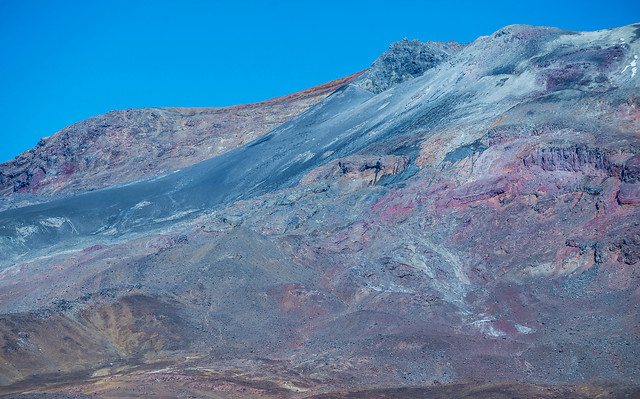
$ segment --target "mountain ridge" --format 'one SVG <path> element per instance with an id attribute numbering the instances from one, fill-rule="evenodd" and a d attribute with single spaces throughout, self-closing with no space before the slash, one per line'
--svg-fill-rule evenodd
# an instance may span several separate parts
<path id="1" fill-rule="evenodd" d="M 177 107 L 133 109 L 114 111 L 76 123 L 49 137 L 41 140 L 36 147 L 0 165 L 0 195 L 3 201 L 2 208 L 17 207 L 48 200 L 51 196 L 70 195 L 166 173 L 214 157 L 254 139 L 296 116 L 331 93 L 360 76 L 360 72 L 296 93 L 256 103 L 222 107 L 181 108 Z M 143 154 L 138 153 L 141 147 L 147 151 Z"/>
<path id="2" fill-rule="evenodd" d="M 0 372 L 11 391 L 72 392 L 61 385 L 40 386 L 35 372 L 47 381 L 71 383 L 75 393 L 111 396 L 121 388 L 133 395 L 174 389 L 203 398 L 223 392 L 253 397 L 378 394 L 367 390 L 385 387 L 419 395 L 443 384 L 442 390 L 489 384 L 469 397 L 486 397 L 519 390 L 579 397 L 638 393 L 640 277 L 640 174 L 640 79 L 633 72 L 639 51 L 640 24 L 597 32 L 573 32 L 515 24 L 465 45 L 448 57 L 421 58 L 420 51 L 433 51 L 433 43 L 402 42 L 392 46 L 401 56 L 378 64 L 309 109 L 254 140 L 218 156 L 174 172 L 40 204 L 0 212 L 0 302 L 3 355 Z M 407 48 L 425 61 L 414 74 L 402 72 Z M 394 81 L 381 92 L 368 91 L 374 76 Z M 92 349 L 83 362 L 67 341 Z M 65 331 L 46 341 L 41 331 Z M 155 372 L 163 374 L 167 386 L 152 381 Z"/>

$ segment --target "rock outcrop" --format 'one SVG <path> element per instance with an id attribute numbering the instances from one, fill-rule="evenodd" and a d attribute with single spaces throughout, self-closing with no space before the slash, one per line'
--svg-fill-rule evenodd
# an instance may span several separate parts
<path id="1" fill-rule="evenodd" d="M 395 85 L 422 75 L 426 71 L 439 65 L 465 46 L 455 42 L 428 42 L 422 43 L 418 40 L 405 40 L 392 43 L 388 51 L 382 54 L 362 76 L 357 80 L 356 85 L 364 89 L 377 94 L 382 92 Z"/>

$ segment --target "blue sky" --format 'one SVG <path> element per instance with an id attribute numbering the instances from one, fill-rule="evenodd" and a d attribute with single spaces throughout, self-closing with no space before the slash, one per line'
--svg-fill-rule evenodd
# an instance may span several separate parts
<path id="1" fill-rule="evenodd" d="M 506 25 L 518 23 L 551 26 L 575 30 L 596 30 L 640 22 L 640 1 L 437 1 L 324 1 L 320 2 L 288 1 L 110 1 L 59 1 L 0 0 L 0 158 L 3 162 L 34 146 L 40 139 L 80 120 L 116 109 L 171 106 L 223 106 L 259 101 L 294 92 L 350 74 L 365 68 L 394 41 L 403 39 L 472 41 L 479 36 L 488 35 Z"/>

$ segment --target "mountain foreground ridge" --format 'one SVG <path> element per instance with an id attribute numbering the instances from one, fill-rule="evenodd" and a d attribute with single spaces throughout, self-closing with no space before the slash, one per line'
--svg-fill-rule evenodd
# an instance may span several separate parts
<path id="1" fill-rule="evenodd" d="M 640 396 L 640 76 L 636 73 L 640 48 L 640 23 L 592 33 L 515 24 L 468 44 L 397 41 L 366 70 L 306 91 L 261 103 L 218 109 L 149 109 L 116 111 L 75 124 L 44 140 L 36 148 L 0 166 L 0 392 L 25 397 L 111 397 L 156 395 L 175 397 L 504 397 L 611 398 Z"/>
<path id="2" fill-rule="evenodd" d="M 42 139 L 36 147 L 7 162 L 0 164 L 0 210 L 49 201 L 53 197 L 61 197 L 155 176 L 194 164 L 221 154 L 249 142 L 288 121 L 325 98 L 334 91 L 356 79 L 362 72 L 292 94 L 257 103 L 215 108 L 150 108 L 119 110 L 85 120 L 68 127 L 52 136 Z"/>

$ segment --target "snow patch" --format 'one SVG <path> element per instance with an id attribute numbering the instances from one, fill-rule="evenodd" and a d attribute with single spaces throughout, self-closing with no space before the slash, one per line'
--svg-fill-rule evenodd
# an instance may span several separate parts
<path id="1" fill-rule="evenodd" d="M 313 158 L 316 155 L 310 151 L 307 151 L 303 153 L 298 155 L 295 159 L 294 161 L 301 162 L 306 162 Z"/>
<path id="2" fill-rule="evenodd" d="M 38 231 L 38 227 L 33 225 L 29 225 L 25 226 L 16 228 L 17 233 L 23 238 L 27 237 L 37 232 Z"/>
<path id="3" fill-rule="evenodd" d="M 142 201 L 138 203 L 133 207 L 131 208 L 135 210 L 140 209 L 151 204 L 151 202 L 147 201 Z"/>
<path id="4" fill-rule="evenodd" d="M 328 157 L 334 153 L 334 151 L 329 150 L 331 151 L 326 151 L 322 156 L 323 158 L 327 158 Z"/>
<path id="5" fill-rule="evenodd" d="M 60 228 L 67 220 L 66 218 L 60 217 L 50 217 L 40 221 L 40 224 L 45 227 L 49 227 Z"/>
<path id="6" fill-rule="evenodd" d="M 116 235 L 118 232 L 116 227 L 110 227 L 106 225 L 99 228 L 99 229 L 92 233 L 93 234 Z"/>
<path id="7" fill-rule="evenodd" d="M 397 285 L 393 283 L 387 286 L 378 285 L 374 285 L 369 283 L 367 283 L 366 287 L 372 290 L 377 292 L 392 293 L 402 293 L 415 294 L 415 291 L 408 288 Z"/>
<path id="8" fill-rule="evenodd" d="M 530 334 L 534 332 L 534 330 L 533 329 L 519 324 L 515 324 L 515 326 L 519 333 L 524 334 Z"/>
<path id="9" fill-rule="evenodd" d="M 181 212 L 175 214 L 167 217 L 163 218 L 154 219 L 154 222 L 160 223 L 163 222 L 170 221 L 182 218 L 183 217 L 196 211 L 195 209 L 191 210 L 188 210 Z"/>
<path id="10" fill-rule="evenodd" d="M 379 111 L 383 109 L 390 104 L 390 102 L 386 102 L 377 109 Z"/>
<path id="11" fill-rule="evenodd" d="M 506 335 L 504 332 L 494 328 L 493 325 L 494 320 L 490 319 L 484 319 L 478 320 L 470 323 L 479 329 L 483 334 L 494 337 L 501 337 Z"/>
<path id="12" fill-rule="evenodd" d="M 107 235 L 116 235 L 118 232 L 117 228 L 113 227 L 109 229 L 104 229 L 104 232 L 103 230 L 102 234 Z"/>
<path id="13" fill-rule="evenodd" d="M 638 55 L 634 55 L 634 59 L 629 63 L 631 64 L 626 65 L 622 71 L 621 74 L 625 72 L 626 70 L 630 68 L 631 70 L 631 75 L 632 79 L 637 73 L 637 65 Z"/>

